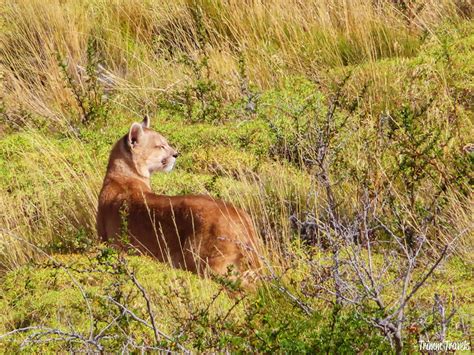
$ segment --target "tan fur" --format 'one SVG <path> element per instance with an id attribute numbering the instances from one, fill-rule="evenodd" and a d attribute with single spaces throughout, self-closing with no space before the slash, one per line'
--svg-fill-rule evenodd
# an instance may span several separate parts
<path id="1" fill-rule="evenodd" d="M 247 213 L 231 204 L 206 196 L 196 195 L 174 196 L 160 195 L 153 193 L 150 187 L 150 175 L 156 171 L 170 171 L 178 154 L 160 134 L 148 128 L 150 122 L 146 118 L 142 124 L 134 123 L 128 134 L 118 141 L 112 149 L 106 175 L 99 198 L 97 222 L 98 233 L 103 240 L 125 248 L 122 234 L 126 234 L 129 244 L 143 252 L 152 255 L 161 261 L 168 261 L 174 266 L 202 274 L 209 269 L 218 274 L 226 274 L 230 267 L 242 274 L 256 269 L 259 264 L 257 252 L 257 238 L 250 218 Z"/>

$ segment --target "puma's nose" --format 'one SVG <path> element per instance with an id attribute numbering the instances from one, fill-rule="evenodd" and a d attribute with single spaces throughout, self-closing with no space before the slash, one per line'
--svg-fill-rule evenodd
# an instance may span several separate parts
<path id="1" fill-rule="evenodd" d="M 179 152 L 175 152 L 173 155 L 174 158 L 177 158 L 179 156 Z"/>

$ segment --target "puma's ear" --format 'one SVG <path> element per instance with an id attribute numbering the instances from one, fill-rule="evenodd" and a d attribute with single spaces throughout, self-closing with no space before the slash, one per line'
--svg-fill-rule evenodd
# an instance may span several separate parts
<path id="1" fill-rule="evenodd" d="M 143 128 L 149 128 L 150 126 L 150 118 L 148 114 L 147 113 L 144 117 L 144 118 L 141 124 Z"/>
<path id="2" fill-rule="evenodd" d="M 144 133 L 143 129 L 142 124 L 136 122 L 131 125 L 128 136 L 128 142 L 130 146 L 130 147 L 134 148 L 137 144 L 139 144 L 141 140 Z"/>

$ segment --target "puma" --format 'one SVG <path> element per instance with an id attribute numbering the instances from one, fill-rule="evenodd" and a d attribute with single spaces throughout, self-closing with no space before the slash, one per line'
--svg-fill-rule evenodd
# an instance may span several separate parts
<path id="1" fill-rule="evenodd" d="M 156 257 L 159 261 L 168 262 L 175 267 L 185 269 L 203 275 L 209 271 L 222 275 L 234 270 L 245 279 L 245 274 L 254 273 L 259 266 L 258 247 L 258 240 L 250 218 L 247 213 L 231 204 L 203 195 L 166 196 L 153 193 L 150 186 L 150 175 L 155 172 L 171 172 L 179 153 L 170 146 L 164 137 L 150 128 L 150 121 L 147 116 L 142 123 L 133 123 L 128 133 L 117 142 L 112 149 L 105 177 L 99 198 L 97 221 L 98 233 L 102 240 L 123 248 L 131 246 L 146 254 Z"/>

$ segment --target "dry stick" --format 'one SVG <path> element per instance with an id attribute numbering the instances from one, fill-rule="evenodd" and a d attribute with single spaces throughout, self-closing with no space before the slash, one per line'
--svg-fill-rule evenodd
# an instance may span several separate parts
<path id="1" fill-rule="evenodd" d="M 38 332 L 30 335 L 22 342 L 21 347 L 23 347 L 26 343 L 30 342 L 37 343 L 32 339 L 36 338 L 40 338 L 47 335 L 58 335 L 62 337 L 61 340 L 79 340 L 85 343 L 93 345 L 100 351 L 103 351 L 103 346 L 94 339 L 87 339 L 80 335 L 75 333 L 64 332 L 58 329 L 36 326 L 29 327 L 19 328 L 1 335 L 0 334 L 0 339 L 2 339 L 15 334 L 32 330 L 38 330 Z M 51 342 L 56 339 L 50 339 Z"/>
<path id="2" fill-rule="evenodd" d="M 210 307 L 214 304 L 218 297 L 223 293 L 224 289 L 224 287 L 220 287 L 217 293 L 214 294 L 212 298 L 209 302 L 204 310 L 199 313 L 204 315 L 209 314 Z M 191 327 L 193 320 L 194 322 L 197 318 L 197 314 L 193 314 L 187 319 L 187 323 L 182 327 L 181 327 L 179 335 L 180 336 L 186 332 Z M 233 308 L 235 307 L 231 307 L 231 311 Z"/>
<path id="3" fill-rule="evenodd" d="M 439 264 L 444 258 L 447 253 L 448 247 L 448 245 L 446 245 L 438 258 L 429 270 L 424 276 L 421 280 L 419 280 L 412 290 L 404 300 L 395 312 L 390 316 L 385 319 L 389 320 L 390 319 L 404 308 L 407 303 L 411 298 L 432 274 Z"/>
<path id="4" fill-rule="evenodd" d="M 6 333 L 2 334 L 0 334 L 0 339 L 2 339 L 14 334 L 31 330 L 34 330 L 45 329 L 45 328 L 37 326 L 30 326 L 28 327 L 18 328 Z"/>
<path id="5" fill-rule="evenodd" d="M 166 339 L 171 342 L 175 342 L 181 349 L 185 353 L 190 353 L 189 350 L 185 349 L 182 345 L 176 342 L 169 336 L 162 332 L 151 324 L 149 323 L 145 320 L 136 315 L 133 311 L 129 309 L 124 305 L 119 302 L 118 302 L 110 296 L 107 296 L 106 299 L 114 304 L 120 308 L 123 312 L 128 314 L 136 321 L 155 331 L 160 335 Z M 151 349 L 155 349 L 155 347 L 145 347 Z M 127 339 L 128 341 L 132 339 Z M 137 347 L 139 346 L 134 346 Z"/>
<path id="6" fill-rule="evenodd" d="M 341 226 L 340 225 L 336 202 L 332 189 L 327 164 L 327 157 L 329 150 L 329 146 L 331 142 L 331 136 L 332 132 L 331 127 L 337 107 L 339 106 L 339 100 L 341 96 L 343 86 L 350 76 L 347 76 L 340 85 L 335 95 L 332 99 L 326 117 L 325 125 L 322 132 L 320 130 L 317 145 L 318 150 L 317 163 L 320 170 L 318 177 L 325 189 L 328 206 L 328 212 L 331 224 L 336 234 L 336 238 L 332 238 L 330 230 L 326 227 L 326 233 L 330 241 L 332 241 L 333 267 L 333 271 L 336 295 L 336 304 L 342 304 L 342 282 L 339 271 L 340 267 L 339 262 L 339 251 L 337 238 L 343 235 Z"/>
<path id="7" fill-rule="evenodd" d="M 105 298 L 120 308 L 126 313 L 130 315 L 133 319 L 141 323 L 151 329 L 152 329 L 152 325 L 151 325 L 143 319 L 139 317 L 132 311 L 122 304 L 118 302 L 110 296 L 105 297 Z"/>
<path id="8" fill-rule="evenodd" d="M 117 316 L 98 333 L 94 338 L 96 340 L 103 338 L 103 336 L 102 335 L 115 323 L 126 314 L 126 312 L 125 310 L 121 310 L 123 311 Z"/>
<path id="9" fill-rule="evenodd" d="M 441 328 L 439 336 L 440 336 L 440 341 L 444 341 L 446 336 L 447 330 L 447 328 L 453 316 L 456 314 L 457 311 L 454 307 L 446 318 L 446 310 L 441 299 L 440 298 L 438 294 L 435 294 L 435 304 L 438 308 L 438 313 L 440 314 L 441 320 Z M 454 299 L 454 294 L 453 297 Z"/>
<path id="10" fill-rule="evenodd" d="M 225 322 L 228 317 L 237 306 L 239 304 L 247 297 L 245 294 L 236 301 L 234 303 L 229 309 L 226 313 L 224 317 L 222 318 L 222 322 Z"/>
<path id="11" fill-rule="evenodd" d="M 273 283 L 270 285 L 274 287 L 278 290 L 287 296 L 294 302 L 295 302 L 298 307 L 304 311 L 307 315 L 311 315 L 314 311 L 311 306 L 310 306 L 306 304 L 297 297 L 290 292 L 287 288 L 281 285 L 276 285 Z M 278 282 L 279 282 L 278 278 L 273 268 L 269 262 L 263 257 L 257 254 L 261 259 L 265 265 L 266 265 L 268 270 L 270 271 L 272 280 Z"/>
<path id="12" fill-rule="evenodd" d="M 155 339 L 158 344 L 159 340 L 159 335 L 167 339 L 168 341 L 175 342 L 180 349 L 186 353 L 190 353 L 191 352 L 182 345 L 164 333 L 159 330 L 156 325 L 154 314 L 151 306 L 151 302 L 146 291 L 136 278 L 133 272 L 126 270 L 135 286 L 139 289 L 142 295 L 146 302 L 147 310 L 152 324 L 152 328 L 154 332 Z"/>
<path id="13" fill-rule="evenodd" d="M 129 275 L 132 281 L 142 294 L 142 295 L 146 302 L 147 310 L 148 314 L 149 314 L 152 325 L 152 328 L 154 332 L 155 340 L 158 344 L 159 340 L 159 332 L 156 326 L 155 319 L 151 306 L 151 303 L 148 296 L 146 292 L 139 282 L 138 281 L 132 271 Z"/>

